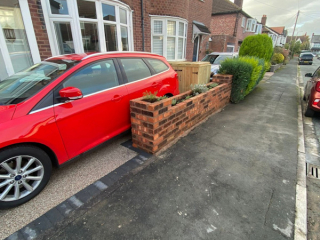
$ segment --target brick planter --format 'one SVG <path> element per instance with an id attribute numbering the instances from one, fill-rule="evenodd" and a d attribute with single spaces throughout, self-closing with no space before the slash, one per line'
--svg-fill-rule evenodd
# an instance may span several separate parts
<path id="1" fill-rule="evenodd" d="M 153 103 L 143 101 L 142 98 L 135 99 L 130 101 L 130 106 L 132 129 L 132 136 L 133 146 L 141 149 L 153 154 L 158 151 L 206 118 L 212 114 L 220 110 L 229 103 L 231 90 L 232 75 L 215 75 L 212 80 L 213 81 L 221 84 L 205 93 L 200 94 L 174 106 L 171 106 L 172 100 L 175 99 L 180 100 L 191 94 L 191 91 L 186 92 L 176 96 Z"/>

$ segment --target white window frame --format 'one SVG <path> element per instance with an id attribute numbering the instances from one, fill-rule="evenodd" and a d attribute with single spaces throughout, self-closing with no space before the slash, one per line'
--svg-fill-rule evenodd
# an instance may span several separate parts
<path id="1" fill-rule="evenodd" d="M 186 45 L 187 41 L 188 21 L 185 19 L 176 17 L 166 16 L 158 16 L 150 15 L 151 17 L 151 52 L 155 52 L 153 50 L 153 37 L 156 36 L 162 36 L 163 38 L 163 55 L 166 59 L 167 57 L 167 38 L 170 37 L 175 38 L 175 57 L 174 59 L 170 59 L 170 61 L 182 61 L 186 60 Z M 174 21 L 175 23 L 175 35 L 168 35 L 167 32 L 167 25 L 168 21 Z M 154 21 L 162 21 L 162 34 L 156 33 L 154 33 Z M 178 58 L 178 40 L 180 39 L 184 39 L 183 43 L 182 58 Z M 184 31 L 183 36 L 179 36 L 179 23 L 183 23 L 184 25 Z"/>
<path id="2" fill-rule="evenodd" d="M 262 32 L 262 24 L 256 24 L 256 29 L 255 34 L 261 34 Z"/>
<path id="3" fill-rule="evenodd" d="M 28 1 L 26 0 L 19 0 L 19 4 L 22 18 L 25 30 L 32 59 L 34 64 L 41 62 L 40 54 L 39 51 L 33 26 L 33 25 L 29 8 Z M 12 75 L 15 73 L 8 49 L 6 44 L 5 39 L 2 28 L 0 25 L 0 45 L 1 53 L 3 56 L 5 66 L 8 76 Z M 8 60 L 6 62 L 6 59 L 10 59 Z"/>
<path id="4" fill-rule="evenodd" d="M 246 32 L 255 32 L 257 21 L 256 19 L 250 18 L 251 19 L 247 19 L 246 30 Z"/>
<path id="5" fill-rule="evenodd" d="M 227 44 L 227 49 L 229 47 L 233 49 L 232 52 L 234 52 L 235 46 L 236 45 L 233 45 Z"/>
<path id="6" fill-rule="evenodd" d="M 245 28 L 246 18 L 244 17 L 242 17 L 242 21 L 241 25 L 244 29 Z"/>
<path id="7" fill-rule="evenodd" d="M 81 27 L 81 22 L 93 23 L 97 23 L 98 38 L 100 46 L 100 52 L 107 52 L 105 41 L 104 24 L 109 24 L 116 25 L 117 33 L 117 43 L 118 51 L 122 51 L 121 32 L 121 26 L 127 27 L 128 37 L 128 51 L 134 51 L 133 36 L 133 24 L 132 15 L 133 11 L 128 5 L 116 0 L 89 0 L 95 3 L 97 19 L 84 18 L 80 18 L 78 11 L 77 0 L 67 0 L 69 15 L 52 14 L 49 2 L 49 0 L 41 0 L 42 7 L 48 34 L 49 42 L 51 50 L 53 56 L 60 54 L 54 26 L 53 22 L 70 22 L 71 26 L 75 53 L 85 53 L 82 40 Z M 106 4 L 110 5 L 115 6 L 116 21 L 109 21 L 103 19 L 102 8 L 102 4 Z M 121 8 L 126 10 L 127 16 L 127 24 L 120 23 L 120 18 L 119 9 Z"/>

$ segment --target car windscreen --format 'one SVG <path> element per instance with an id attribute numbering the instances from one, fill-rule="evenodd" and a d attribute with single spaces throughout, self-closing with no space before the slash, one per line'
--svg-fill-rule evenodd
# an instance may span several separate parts
<path id="1" fill-rule="evenodd" d="M 232 58 L 232 56 L 230 55 L 219 55 L 215 60 L 213 64 L 221 64 L 221 62 L 228 58 Z"/>
<path id="2" fill-rule="evenodd" d="M 0 82 L 0 105 L 5 105 L 16 104 L 21 102 L 32 96 L 38 92 L 55 79 L 72 67 L 76 65 L 79 62 L 77 61 L 62 59 L 57 60 L 49 60 L 36 64 L 5 79 Z"/>

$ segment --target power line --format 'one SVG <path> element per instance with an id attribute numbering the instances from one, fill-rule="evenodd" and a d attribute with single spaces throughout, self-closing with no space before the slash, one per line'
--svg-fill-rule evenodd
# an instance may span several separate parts
<path id="1" fill-rule="evenodd" d="M 255 1 L 270 7 L 272 7 L 283 10 L 287 11 L 289 9 L 285 9 L 281 8 L 271 5 L 267 4 L 263 2 L 257 1 L 259 0 L 253 0 Z"/>

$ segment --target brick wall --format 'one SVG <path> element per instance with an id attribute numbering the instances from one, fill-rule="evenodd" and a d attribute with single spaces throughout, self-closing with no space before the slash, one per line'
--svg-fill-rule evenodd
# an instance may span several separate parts
<path id="1" fill-rule="evenodd" d="M 47 31 L 45 25 L 42 8 L 40 0 L 28 0 L 29 7 L 32 20 L 35 33 L 41 59 L 43 60 L 47 58 L 52 56 L 48 38 Z"/>
<path id="2" fill-rule="evenodd" d="M 191 91 L 154 103 L 149 103 L 142 100 L 142 98 L 131 100 L 130 104 L 133 146 L 144 150 L 150 153 L 155 153 L 162 149 L 187 131 L 191 129 L 200 122 L 212 114 L 222 109 L 225 105 L 229 103 L 230 98 L 232 77 L 231 75 L 215 75 L 213 81 L 221 84 L 207 92 L 191 98 L 180 103 L 174 106 L 171 106 L 172 99 L 182 99 L 191 93 Z"/>
<path id="3" fill-rule="evenodd" d="M 192 60 L 193 47 L 192 36 L 192 28 L 193 30 L 192 22 L 193 20 L 204 23 L 209 29 L 210 23 L 210 19 L 212 7 L 212 1 L 188 0 L 144 0 L 144 27 L 145 47 L 145 51 L 150 52 L 151 50 L 151 17 L 148 15 L 158 15 L 178 17 L 188 20 L 187 46 L 186 47 L 187 57 L 188 62 Z M 141 16 L 141 2 L 136 0 L 122 0 L 122 2 L 126 3 L 134 10 L 133 15 L 133 25 L 134 45 L 135 51 L 142 51 L 142 39 Z M 205 54 L 205 46 L 208 41 L 209 37 L 205 37 L 201 43 L 199 54 L 199 59 L 203 58 Z"/>
<path id="4" fill-rule="evenodd" d="M 211 17 L 210 29 L 212 34 L 211 38 L 213 40 L 210 44 L 210 50 L 217 51 L 221 52 L 226 51 L 227 43 L 233 43 L 235 47 L 235 51 L 238 51 L 239 46 L 238 42 L 243 40 L 246 37 L 255 33 L 243 31 L 246 29 L 241 26 L 243 14 L 239 13 L 234 13 L 232 14 L 215 15 Z M 236 28 L 235 30 L 235 26 L 237 26 Z"/>
<path id="5" fill-rule="evenodd" d="M 191 61 L 192 59 L 193 46 L 192 39 L 192 21 L 198 21 L 204 23 L 209 29 L 212 5 L 212 1 L 206 0 L 207 1 L 193 0 L 144 0 L 144 21 L 145 51 L 150 52 L 151 50 L 151 17 L 148 15 L 161 15 L 179 17 L 188 20 L 188 25 L 187 44 L 186 48 L 187 52 L 187 60 Z M 43 15 L 40 0 L 28 0 L 29 6 L 36 35 L 36 37 L 40 53 L 41 59 L 44 59 L 51 56 L 51 52 Z M 142 44 L 141 9 L 141 0 L 122 0 L 122 2 L 130 6 L 134 12 L 133 13 L 133 38 L 135 51 L 142 51 Z M 209 37 L 205 37 L 201 43 L 199 60 L 205 55 L 205 47 Z"/>
<path id="6" fill-rule="evenodd" d="M 211 37 L 212 41 L 210 42 L 209 47 L 210 51 L 213 52 L 225 52 L 227 48 L 227 44 L 230 43 L 235 43 L 237 39 L 235 37 L 227 35 L 214 35 L 212 36 Z M 235 48 L 235 52 L 237 49 L 238 48 Z"/>

